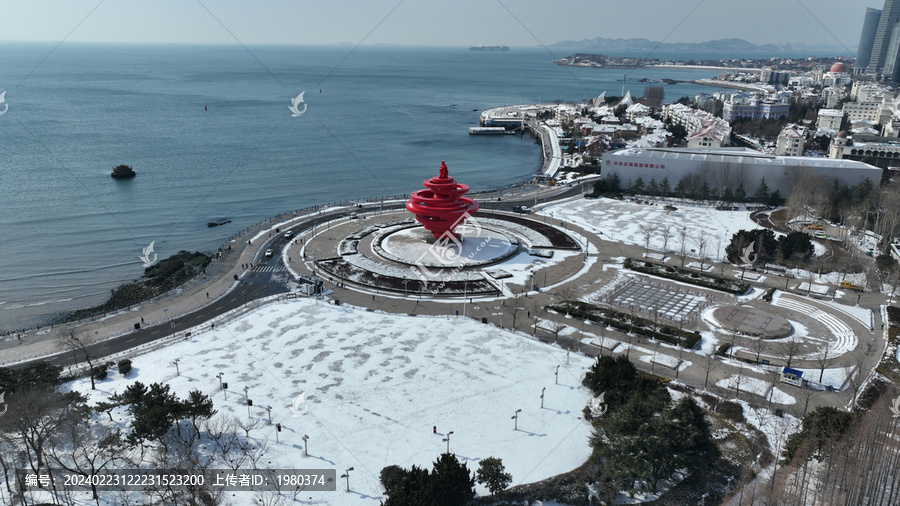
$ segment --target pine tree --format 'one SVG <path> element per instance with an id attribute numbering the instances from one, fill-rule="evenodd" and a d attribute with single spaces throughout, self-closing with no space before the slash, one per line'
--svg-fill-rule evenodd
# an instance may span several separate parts
<path id="1" fill-rule="evenodd" d="M 664 177 L 660 184 L 659 191 L 662 196 L 669 196 L 672 192 L 671 188 L 670 183 L 667 177 Z"/>
<path id="2" fill-rule="evenodd" d="M 493 457 L 489 457 L 480 461 L 479 468 L 476 472 L 476 476 L 477 482 L 483 484 L 490 491 L 491 495 L 495 496 L 501 491 L 507 488 L 512 481 L 512 475 L 506 472 L 501 459 Z"/>
<path id="3" fill-rule="evenodd" d="M 651 178 L 651 180 L 649 184 L 647 189 L 647 193 L 652 196 L 658 196 L 659 194 L 659 187 L 655 179 L 656 178 Z"/>
<path id="4" fill-rule="evenodd" d="M 708 200 L 710 197 L 710 189 L 708 184 L 705 180 L 700 187 L 698 198 L 704 200 Z"/>
<path id="5" fill-rule="evenodd" d="M 781 205 L 784 203 L 784 199 L 781 195 L 779 190 L 776 189 L 773 193 L 770 194 L 767 204 L 771 207 L 776 207 Z"/>
<path id="6" fill-rule="evenodd" d="M 614 173 L 610 176 L 608 176 L 608 190 L 611 192 L 618 192 L 620 189 L 620 179 L 617 173 Z"/>
<path id="7" fill-rule="evenodd" d="M 741 203 L 746 202 L 747 198 L 746 192 L 743 183 L 740 183 L 737 190 L 735 192 L 734 197 L 734 201 Z"/>
<path id="8" fill-rule="evenodd" d="M 430 488 L 431 477 L 428 470 L 413 465 L 409 471 L 401 469 L 402 473 L 385 491 L 387 498 L 384 502 L 384 506 L 406 506 L 416 504 L 430 504 Z"/>
<path id="9" fill-rule="evenodd" d="M 769 198 L 769 189 L 765 181 L 765 178 L 762 178 L 759 185 L 754 194 L 753 199 L 755 202 L 762 203 L 766 203 Z"/>
<path id="10" fill-rule="evenodd" d="M 456 506 L 469 504 L 475 494 L 475 479 L 471 475 L 466 465 L 459 462 L 455 456 L 444 452 L 434 464 L 429 487 L 430 502 L 426 503 L 436 506 Z"/>
<path id="11" fill-rule="evenodd" d="M 731 190 L 731 189 L 726 187 L 724 192 L 722 196 L 722 200 L 726 202 L 731 203 L 735 201 L 735 199 L 734 195 Z"/>
<path id="12" fill-rule="evenodd" d="M 641 193 L 644 189 L 644 183 L 641 177 L 638 177 L 633 183 L 631 188 L 632 192 L 637 193 Z"/>

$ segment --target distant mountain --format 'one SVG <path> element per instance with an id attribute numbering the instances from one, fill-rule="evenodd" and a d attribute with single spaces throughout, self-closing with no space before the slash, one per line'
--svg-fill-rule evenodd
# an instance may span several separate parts
<path id="1" fill-rule="evenodd" d="M 641 38 L 623 39 L 613 39 L 598 37 L 593 39 L 585 39 L 578 41 L 563 41 L 548 46 L 552 48 L 585 51 L 654 51 L 703 52 L 716 52 L 720 53 L 731 52 L 749 53 L 754 52 L 766 53 L 789 52 L 813 50 L 825 50 L 838 49 L 830 47 L 788 43 L 780 45 L 770 44 L 757 45 L 739 38 L 721 39 L 698 43 L 662 43 Z M 842 47 L 840 52 L 847 52 Z"/>

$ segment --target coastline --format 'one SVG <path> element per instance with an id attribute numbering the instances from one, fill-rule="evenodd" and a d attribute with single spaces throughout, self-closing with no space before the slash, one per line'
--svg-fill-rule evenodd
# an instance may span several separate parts
<path id="1" fill-rule="evenodd" d="M 659 64 L 655 65 L 648 65 L 643 68 L 681 69 L 698 70 L 711 70 L 734 71 L 753 72 L 758 73 L 762 72 L 762 69 L 754 68 L 732 67 L 709 66 L 697 65 L 678 65 Z"/>
<path id="2" fill-rule="evenodd" d="M 109 302 L 109 298 L 94 306 L 79 308 L 72 310 L 47 312 L 33 319 L 38 322 L 23 326 L 13 324 L 0 332 L 0 350 L 5 340 L 15 341 L 17 336 L 34 332 L 41 333 L 62 325 L 80 325 L 101 321 L 137 309 L 146 304 L 154 304 L 180 297 L 186 292 L 214 284 L 218 281 L 217 275 L 227 277 L 235 274 L 232 270 L 247 250 L 253 251 L 252 257 L 258 257 L 261 253 L 256 242 L 259 235 L 274 228 L 274 224 L 286 219 L 290 221 L 333 207 L 349 207 L 361 203 L 390 202 L 409 195 L 408 194 L 372 197 L 312 205 L 304 208 L 277 214 L 259 222 L 250 225 L 223 240 L 218 250 L 214 252 L 204 252 L 212 257 L 208 270 L 164 292 L 125 307 L 100 313 L 69 321 L 64 321 L 65 316 L 102 306 Z M 488 199 L 496 195 L 507 195 L 525 187 L 534 179 L 535 175 L 541 174 L 546 162 L 546 152 L 542 149 L 542 157 L 533 174 L 515 183 L 471 193 Z M 115 287 L 114 291 L 133 283 L 135 279 L 124 279 Z M 249 237 L 254 244 L 248 246 L 245 242 Z M 233 254 L 232 247 L 239 244 L 243 246 L 235 249 Z"/>
<path id="3" fill-rule="evenodd" d="M 699 79 L 691 82 L 700 85 L 724 88 L 730 88 L 752 91 L 769 92 L 763 86 L 745 83 L 739 83 L 728 81 L 721 81 L 713 79 Z"/>

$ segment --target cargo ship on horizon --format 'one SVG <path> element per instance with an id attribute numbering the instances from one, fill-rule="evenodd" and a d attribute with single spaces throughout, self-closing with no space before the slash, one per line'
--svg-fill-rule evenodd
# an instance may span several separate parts
<path id="1" fill-rule="evenodd" d="M 510 47 L 503 45 L 480 45 L 476 46 L 469 47 L 470 51 L 509 51 Z"/>

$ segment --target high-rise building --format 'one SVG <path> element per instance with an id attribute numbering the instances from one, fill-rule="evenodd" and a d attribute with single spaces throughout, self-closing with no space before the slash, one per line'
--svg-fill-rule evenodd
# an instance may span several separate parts
<path id="1" fill-rule="evenodd" d="M 878 25 L 874 36 L 869 64 L 866 68 L 866 74 L 886 80 L 895 80 L 894 71 L 900 68 L 896 63 L 898 55 L 889 51 L 893 37 L 895 41 L 894 31 L 898 29 L 898 22 L 900 22 L 900 0 L 885 0 L 884 6 L 878 21 Z M 885 66 L 892 70 L 891 75 L 885 74 Z"/>
<path id="2" fill-rule="evenodd" d="M 855 64 L 854 69 L 856 74 L 863 73 L 870 62 L 873 46 L 882 11 L 877 9 L 867 8 L 866 11 Z"/>

